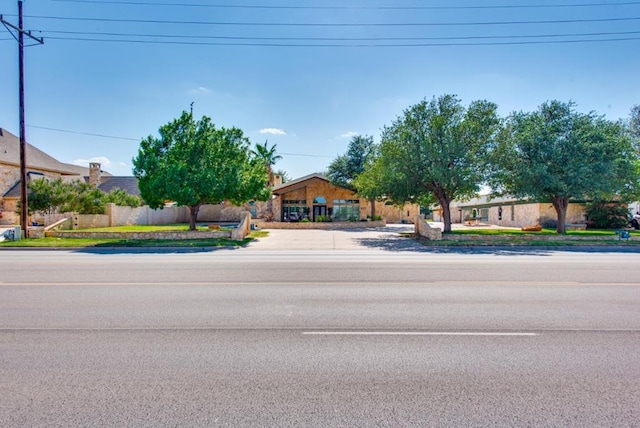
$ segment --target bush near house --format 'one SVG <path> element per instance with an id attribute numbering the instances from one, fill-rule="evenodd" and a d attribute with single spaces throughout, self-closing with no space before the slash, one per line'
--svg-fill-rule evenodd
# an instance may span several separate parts
<path id="1" fill-rule="evenodd" d="M 630 219 L 629 213 L 627 207 L 617 203 L 612 203 L 601 201 L 596 201 L 587 205 L 586 212 L 589 224 L 598 229 L 617 229 L 627 227 Z"/>

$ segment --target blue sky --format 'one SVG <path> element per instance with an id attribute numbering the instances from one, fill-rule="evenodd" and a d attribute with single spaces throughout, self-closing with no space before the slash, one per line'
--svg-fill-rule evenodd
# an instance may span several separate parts
<path id="1" fill-rule="evenodd" d="M 558 0 L 499 1 L 355 0 L 171 0 L 91 1 L 29 0 L 24 3 L 25 28 L 45 38 L 45 44 L 26 49 L 27 141 L 62 161 L 81 164 L 97 158 L 112 175 L 130 175 L 141 137 L 157 133 L 158 127 L 178 116 L 194 102 L 195 116 L 209 115 L 218 126 L 241 128 L 253 143 L 273 143 L 284 158 L 276 166 L 294 178 L 324 170 L 335 156 L 345 152 L 351 134 L 379 135 L 382 127 L 391 123 L 404 109 L 424 99 L 447 93 L 457 94 L 465 104 L 480 98 L 498 103 L 502 116 L 514 110 L 533 110 L 548 99 L 574 100 L 581 111 L 594 110 L 612 119 L 626 118 L 632 105 L 640 103 L 640 2 L 598 0 L 569 2 Z M 18 101 L 17 44 L 6 31 L 0 34 L 0 126 L 18 134 Z M 0 14 L 17 24 L 17 1 L 2 0 Z M 128 138 L 115 139 L 41 129 L 47 128 Z M 571 43 L 519 44 L 494 44 L 503 43 L 563 40 Z M 468 6 L 536 6 L 527 7 L 463 9 Z M 605 42 L 574 43 L 574 40 L 631 39 Z M 379 46 L 384 44 L 411 45 L 438 43 L 449 46 Z M 436 7 L 431 9 L 374 9 L 386 7 Z M 592 7 L 556 7 L 595 3 L 604 5 Z M 128 22 L 124 20 L 166 21 L 170 23 Z M 304 46 L 255 46 L 268 43 Z M 309 46 L 314 44 L 375 46 Z M 519 22 L 512 24 L 487 24 L 491 22 Z M 461 9 L 437 9 L 444 6 Z"/>

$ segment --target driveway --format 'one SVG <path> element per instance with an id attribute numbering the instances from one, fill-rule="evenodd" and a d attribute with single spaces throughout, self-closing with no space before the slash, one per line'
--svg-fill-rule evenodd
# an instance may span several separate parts
<path id="1" fill-rule="evenodd" d="M 304 230 L 268 229 L 270 235 L 265 238 L 260 238 L 249 244 L 248 248 L 255 249 L 284 250 L 347 250 L 380 249 L 401 251 L 418 249 L 423 247 L 408 237 L 402 236 L 403 232 L 413 232 L 414 228 L 413 224 L 392 224 L 382 228 L 364 228 L 345 230 Z"/>

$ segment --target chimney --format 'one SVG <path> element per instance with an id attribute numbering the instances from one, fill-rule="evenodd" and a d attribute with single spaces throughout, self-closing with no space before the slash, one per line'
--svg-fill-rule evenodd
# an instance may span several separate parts
<path id="1" fill-rule="evenodd" d="M 89 168 L 90 169 L 89 176 L 89 184 L 96 188 L 100 185 L 101 175 L 101 164 L 96 162 L 91 162 Z"/>

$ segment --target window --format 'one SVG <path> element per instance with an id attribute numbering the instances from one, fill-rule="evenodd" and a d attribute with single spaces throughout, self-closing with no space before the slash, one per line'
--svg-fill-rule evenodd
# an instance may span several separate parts
<path id="1" fill-rule="evenodd" d="M 282 213 L 283 221 L 299 221 L 305 218 L 309 218 L 309 209 L 307 205 L 306 200 L 284 200 Z"/>
<path id="2" fill-rule="evenodd" d="M 512 205 L 511 208 L 511 220 L 512 222 L 515 221 L 515 205 Z"/>
<path id="3" fill-rule="evenodd" d="M 313 203 L 316 204 L 326 204 L 326 198 L 322 196 L 318 196 L 314 199 Z"/>
<path id="4" fill-rule="evenodd" d="M 359 200 L 333 200 L 333 219 L 340 221 L 357 221 L 359 218 Z"/>
<path id="5" fill-rule="evenodd" d="M 503 216 L 503 211 L 502 207 L 498 207 L 498 220 L 501 221 Z"/>

